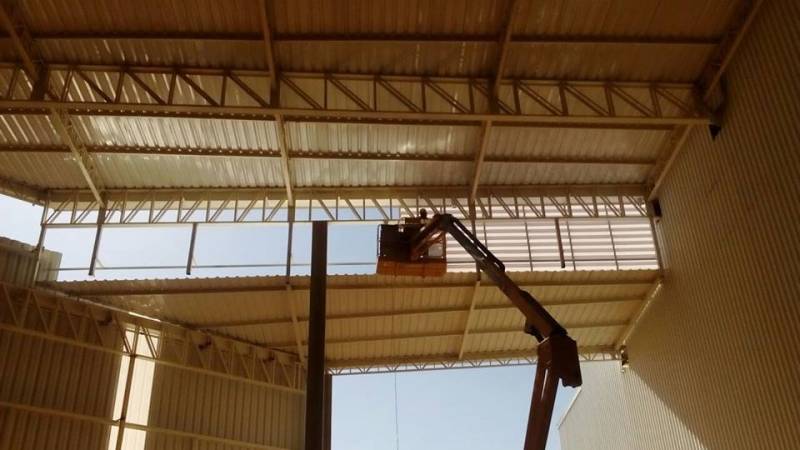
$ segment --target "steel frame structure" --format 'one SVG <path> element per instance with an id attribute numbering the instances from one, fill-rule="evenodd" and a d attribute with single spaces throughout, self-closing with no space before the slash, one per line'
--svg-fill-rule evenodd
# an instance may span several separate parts
<path id="1" fill-rule="evenodd" d="M 335 375 L 355 375 L 381 373 L 440 370 L 466 368 L 482 368 L 532 365 L 537 363 L 537 357 L 533 351 L 528 355 L 523 355 L 504 352 L 466 354 L 459 358 L 430 360 L 426 361 L 422 358 L 416 358 L 412 361 L 403 362 L 401 357 L 400 362 L 395 359 L 391 361 L 382 362 L 370 361 L 359 361 L 355 360 L 331 365 L 329 371 Z M 620 354 L 611 346 L 579 347 L 579 358 L 582 363 L 620 360 Z"/>
<path id="2" fill-rule="evenodd" d="M 106 205 L 103 226 L 123 226 L 202 223 L 212 224 L 309 222 L 315 219 L 336 222 L 366 222 L 377 223 L 400 220 L 403 216 L 414 216 L 421 207 L 436 213 L 450 213 L 459 218 L 470 218 L 468 189 L 464 187 L 431 187 L 427 188 L 295 189 L 295 204 L 291 206 L 283 189 L 114 190 L 105 192 Z M 632 185 L 600 186 L 544 186 L 524 188 L 484 187 L 474 201 L 475 221 L 487 221 L 556 218 L 637 218 L 650 217 L 644 198 L 645 192 L 641 187 Z M 95 226 L 101 208 L 88 191 L 48 191 L 42 225 L 49 228 Z"/>
<path id="3" fill-rule="evenodd" d="M 696 102 L 693 84 L 679 83 L 592 82 L 576 80 L 538 80 L 501 78 L 498 83 L 496 105 L 492 100 L 492 79 L 470 78 L 286 72 L 275 76 L 266 71 L 139 66 L 47 65 L 45 71 L 48 88 L 43 99 L 32 98 L 34 84 L 21 66 L 6 64 L 0 67 L 2 74 L 0 109 L 7 113 L 42 114 L 55 106 L 75 115 L 95 115 L 201 117 L 222 119 L 275 120 L 279 116 L 288 121 L 306 121 L 374 123 L 379 122 L 419 124 L 479 124 L 488 120 L 497 125 L 667 129 L 673 126 L 709 123 L 709 117 Z M 277 89 L 269 90 L 274 79 Z"/>
<path id="4" fill-rule="evenodd" d="M 150 360 L 157 364 L 263 386 L 299 395 L 304 395 L 305 379 L 302 366 L 295 355 L 207 331 L 198 330 L 140 316 L 54 291 L 24 288 L 0 282 L 0 330 L 31 336 L 107 353 Z M 125 332 L 133 332 L 147 342 L 148 353 L 142 353 L 131 343 Z"/>

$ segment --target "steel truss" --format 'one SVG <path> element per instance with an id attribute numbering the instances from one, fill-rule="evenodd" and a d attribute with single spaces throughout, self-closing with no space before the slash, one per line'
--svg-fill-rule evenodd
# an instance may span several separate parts
<path id="1" fill-rule="evenodd" d="M 464 187 L 434 188 L 344 189 L 295 190 L 295 207 L 290 209 L 284 189 L 263 189 L 157 190 L 153 191 L 137 190 L 106 191 L 106 208 L 102 209 L 89 191 L 53 191 L 49 193 L 42 225 L 49 227 L 71 227 L 96 226 L 101 209 L 105 214 L 101 221 L 104 227 L 117 226 L 206 223 L 212 224 L 308 222 L 314 220 L 326 220 L 338 222 L 388 222 L 415 215 L 421 207 L 435 213 L 449 213 L 460 218 L 469 218 L 468 188 Z M 482 188 L 475 200 L 476 220 L 484 221 L 556 218 L 640 218 L 649 216 L 642 187 L 621 185 L 596 187 Z"/>
<path id="2" fill-rule="evenodd" d="M 505 352 L 499 353 L 485 353 L 465 354 L 463 359 L 435 360 L 419 362 L 387 362 L 352 361 L 344 363 L 336 363 L 328 370 L 335 375 L 352 375 L 433 370 L 498 367 L 529 365 L 537 364 L 537 357 L 533 353 L 524 355 L 519 352 L 516 354 Z M 581 362 L 591 362 L 620 360 L 620 354 L 611 346 L 579 347 L 579 355 Z"/>
<path id="3" fill-rule="evenodd" d="M 51 291 L 23 288 L 0 282 L 0 330 L 31 336 L 116 355 L 146 359 L 158 364 L 263 386 L 300 395 L 304 394 L 305 377 L 304 370 L 296 355 L 267 348 L 263 346 L 146 318 Z M 135 334 L 147 343 L 146 352 L 132 345 L 128 334 Z"/>
<path id="4" fill-rule="evenodd" d="M 270 72 L 221 69 L 72 65 L 47 65 L 44 74 L 49 86 L 43 99 L 32 97 L 34 84 L 22 67 L 14 65 L 0 66 L 0 109 L 7 113 L 43 114 L 56 107 L 75 115 L 113 115 L 199 117 L 233 119 L 304 121 L 478 124 L 489 121 L 496 125 L 636 128 L 668 129 L 675 126 L 708 123 L 710 118 L 696 100 L 694 85 L 665 83 L 589 82 L 566 80 L 503 79 L 499 81 L 496 101 L 492 100 L 492 80 L 477 78 L 443 78 L 435 77 L 283 72 L 278 76 L 275 90 L 270 89 L 273 77 Z"/>

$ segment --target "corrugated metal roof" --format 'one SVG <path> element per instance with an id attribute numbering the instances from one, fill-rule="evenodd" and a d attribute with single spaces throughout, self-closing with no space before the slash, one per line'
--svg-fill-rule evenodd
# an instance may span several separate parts
<path id="1" fill-rule="evenodd" d="M 344 73 L 410 74 L 420 76 L 492 77 L 497 63 L 499 44 L 510 0 L 460 0 L 410 1 L 281 0 L 267 3 L 277 67 L 309 96 L 329 108 L 352 110 L 379 103 L 384 110 L 409 111 L 402 101 L 367 81 L 340 76 Z M 227 82 L 225 106 L 256 106 L 269 101 L 269 77 L 264 73 L 247 75 L 246 69 L 268 69 L 260 21 L 261 2 L 209 0 L 147 0 L 133 5 L 124 1 L 36 1 L 21 3 L 23 17 L 45 62 L 84 66 L 83 75 L 93 83 L 74 83 L 64 92 L 66 100 L 104 103 L 116 90 L 119 74 L 86 69 L 85 65 L 104 64 L 228 69 L 241 72 L 237 77 L 246 87 Z M 525 0 L 518 3 L 503 76 L 529 79 L 694 82 L 726 28 L 739 2 L 716 0 L 665 2 L 654 0 L 626 0 L 593 3 Z M 292 176 L 298 187 L 470 185 L 474 166 L 471 162 L 364 161 L 320 159 L 305 153 L 338 152 L 350 156 L 380 154 L 473 157 L 480 146 L 480 126 L 382 125 L 286 122 L 288 150 L 311 157 L 290 162 Z M 551 158 L 634 159 L 643 165 L 520 164 L 486 162 L 480 183 L 493 185 L 548 184 L 645 183 L 668 140 L 668 131 L 590 129 L 515 128 L 495 126 L 490 133 L 487 158 Z M 278 150 L 278 139 L 273 123 L 266 121 L 84 116 L 74 116 L 79 134 L 88 145 L 183 149 Z M 107 188 L 273 187 L 285 184 L 277 159 L 221 157 L 96 155 L 97 165 Z M 0 153 L 0 176 L 39 188 L 86 188 L 70 155 L 17 154 Z M 203 105 L 208 101 L 186 81 L 165 71 L 125 77 L 119 102 L 155 103 L 171 97 L 175 105 Z M 0 142 L 10 145 L 61 145 L 47 117 L 5 114 L 0 121 Z M 425 103 L 426 112 L 452 112 L 456 106 L 430 91 L 423 101 L 422 84 L 395 80 L 392 87 L 415 104 Z M 436 85 L 467 108 L 472 104 L 480 111 L 485 100 L 461 84 L 436 79 Z M 338 81 L 365 103 L 358 106 L 346 93 L 318 81 L 306 81 L 297 71 L 336 72 Z M 193 73 L 185 76 L 214 96 L 223 90 L 223 76 Z M 308 108 L 308 102 L 286 85 L 281 88 L 281 106 Z M 23 74 L 11 99 L 30 98 L 32 83 Z M 566 96 L 569 114 L 596 115 L 573 96 Z M 554 102 L 558 84 L 525 87 Z M 69 76 L 67 68 L 59 67 L 50 74 L 51 83 L 59 88 Z M 19 59 L 8 42 L 0 44 L 0 59 L 13 62 Z M 0 91 L 6 89 L 15 73 L 10 66 L 0 69 Z M 631 105 L 619 99 L 614 104 L 616 114 L 637 116 Z M 642 99 L 651 94 L 645 86 L 624 89 L 630 97 Z M 541 104 L 523 97 L 521 113 L 533 113 Z M 602 104 L 602 89 L 584 89 L 583 93 Z M 674 113 L 675 105 L 665 99 L 660 106 L 666 116 Z M 506 105 L 515 105 L 510 88 L 501 92 Z M 244 93 L 248 89 L 263 97 L 257 102 Z"/>
<path id="2" fill-rule="evenodd" d="M 474 273 L 449 273 L 444 278 L 428 279 L 371 275 L 351 275 L 331 276 L 328 280 L 327 336 L 329 361 L 336 362 L 432 357 L 451 358 L 459 353 L 474 289 Z M 285 290 L 284 277 L 254 277 L 248 278 L 173 280 L 61 282 L 51 283 L 51 287 L 151 316 L 201 327 L 212 327 L 225 334 L 293 351 L 296 347 L 289 301 L 299 317 L 298 333 L 305 343 L 307 331 L 309 277 L 292 277 L 292 291 Z M 568 328 L 582 346 L 609 346 L 613 344 L 638 307 L 657 275 L 657 271 L 512 272 L 512 278 L 539 299 L 552 314 Z M 534 341 L 522 332 L 524 319 L 495 286 L 488 284 L 478 288 L 468 336 L 464 344 L 465 354 L 493 352 L 528 354 L 534 347 Z"/>

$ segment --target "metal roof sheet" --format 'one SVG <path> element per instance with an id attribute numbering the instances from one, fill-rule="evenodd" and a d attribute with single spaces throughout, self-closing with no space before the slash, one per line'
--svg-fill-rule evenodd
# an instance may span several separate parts
<path id="1" fill-rule="evenodd" d="M 328 278 L 327 313 L 328 358 L 330 362 L 394 360 L 437 357 L 448 360 L 460 352 L 474 287 L 474 273 L 448 273 L 445 277 L 433 279 L 371 275 L 337 275 Z M 248 278 L 169 280 L 62 282 L 50 283 L 50 287 L 155 317 L 219 331 L 232 336 L 294 351 L 296 347 L 290 302 L 299 318 L 297 333 L 305 343 L 307 332 L 309 277 L 291 277 L 292 290 L 286 290 L 284 277 L 252 277 Z M 523 288 L 533 293 L 571 332 L 582 346 L 611 346 L 631 318 L 657 276 L 657 270 L 636 271 L 514 272 L 510 274 Z M 493 285 L 481 285 L 475 293 L 475 305 L 464 347 L 465 354 L 495 352 L 525 356 L 534 348 L 534 341 L 522 332 L 524 318 Z"/>

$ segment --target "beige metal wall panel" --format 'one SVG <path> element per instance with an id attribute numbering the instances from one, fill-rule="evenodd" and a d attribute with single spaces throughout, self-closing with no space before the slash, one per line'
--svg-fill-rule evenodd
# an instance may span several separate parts
<path id="1" fill-rule="evenodd" d="M 532 165 L 513 163 L 485 162 L 481 173 L 480 184 L 485 185 L 518 185 L 541 184 L 610 184 L 619 183 L 624 184 L 645 182 L 650 170 L 650 165 L 605 165 L 567 164 L 540 164 Z"/>
<path id="2" fill-rule="evenodd" d="M 247 0 L 140 0 L 134 5 L 125 0 L 69 0 L 54 2 L 43 0 L 31 0 L 21 4 L 24 19 L 33 32 L 47 31 L 78 32 L 106 32 L 121 33 L 144 32 L 156 30 L 178 30 L 189 33 L 254 32 L 260 32 L 260 26 L 257 7 L 258 3 Z"/>
<path id="3" fill-rule="evenodd" d="M 71 153 L 18 153 L 0 152 L 0 177 L 11 179 L 32 186 L 39 186 L 45 179 L 48 188 L 86 189 L 86 181 Z"/>
<path id="4" fill-rule="evenodd" d="M 735 9 L 736 3 L 728 0 L 682 0 L 672 1 L 668 4 L 655 0 L 617 0 L 613 2 L 584 2 L 580 0 L 524 0 L 519 2 L 518 19 L 515 23 L 514 32 L 523 35 L 604 35 L 690 37 L 720 37 L 725 31 Z M 689 16 L 693 20 L 685 20 Z"/>
<path id="5" fill-rule="evenodd" d="M 560 429 L 564 449 L 712 449 L 796 448 L 800 438 L 800 411 L 797 362 L 800 357 L 800 302 L 800 261 L 797 240 L 800 230 L 800 208 L 797 204 L 800 133 L 795 125 L 800 115 L 797 75 L 800 65 L 796 23 L 800 22 L 800 6 L 793 0 L 766 2 L 727 71 L 728 102 L 722 132 L 713 142 L 704 128 L 693 131 L 661 188 L 662 221 L 659 226 L 667 269 L 664 284 L 629 341 L 630 368 L 625 374 L 607 373 L 594 383 L 590 380 Z M 604 417 L 612 417 L 616 422 L 603 426 Z M 604 398 L 605 385 L 611 393 Z"/>
<path id="6" fill-rule="evenodd" d="M 451 162 L 444 165 L 440 162 L 353 160 L 298 159 L 290 161 L 295 187 L 378 186 L 425 186 L 468 185 L 473 168 L 473 162 Z"/>
<path id="7" fill-rule="evenodd" d="M 485 280 L 474 295 L 475 307 L 471 314 L 475 275 L 470 273 L 450 273 L 440 279 L 351 275 L 331 276 L 328 283 L 327 358 L 340 366 L 354 360 L 365 366 L 371 361 L 453 360 L 459 353 L 463 340 L 465 354 L 499 352 L 527 356 L 535 344 L 523 332 L 523 317 L 497 288 Z M 89 296 L 114 306 L 174 322 L 185 323 L 295 353 L 297 346 L 291 304 L 298 319 L 296 331 L 304 347 L 308 331 L 308 277 L 292 277 L 292 291 L 285 290 L 284 277 L 142 281 L 62 282 L 50 285 L 78 295 Z M 655 270 L 631 271 L 512 272 L 511 276 L 545 305 L 550 312 L 565 324 L 581 346 L 612 346 L 635 314 L 658 274 Z M 465 342 L 462 336 L 469 320 L 469 331 Z"/>
<path id="8" fill-rule="evenodd" d="M 524 78 L 557 79 L 562 78 L 588 80 L 651 81 L 692 82 L 703 68 L 714 47 L 640 45 L 632 44 L 626 45 L 588 44 L 577 47 L 569 42 L 564 44 L 543 46 L 514 46 L 510 49 L 505 73 L 507 77 Z M 642 64 L 646 60 L 651 64 Z"/>
<path id="9" fill-rule="evenodd" d="M 98 170 L 107 188 L 142 188 L 161 187 L 165 188 L 236 187 L 280 187 L 284 185 L 280 164 L 280 159 L 272 158 L 199 156 L 151 155 L 144 157 L 133 155 L 102 154 L 94 156 Z"/>
<path id="10" fill-rule="evenodd" d="M 348 124 L 288 122 L 286 126 L 289 147 L 300 154 L 311 154 L 322 151 L 348 154 L 375 155 L 406 154 L 432 156 L 468 156 L 473 159 L 478 139 L 479 127 L 455 126 L 416 126 L 389 124 Z"/>
<path id="11" fill-rule="evenodd" d="M 30 245 L 0 237 L 0 281 L 22 286 L 31 286 L 34 282 L 33 278 L 36 264 L 36 248 Z M 57 274 L 56 270 L 60 265 L 61 257 L 60 253 L 44 250 L 41 256 L 39 274 L 39 281 L 55 281 Z"/>
<path id="12" fill-rule="evenodd" d="M 507 0 L 482 0 L 478 1 L 456 0 L 439 0 L 419 2 L 384 0 L 377 1 L 367 0 L 337 0 L 321 2 L 313 0 L 278 0 L 270 3 L 270 14 L 274 19 L 274 32 L 288 34 L 384 34 L 388 35 L 411 34 L 422 34 L 427 35 L 446 34 L 467 35 L 465 34 L 494 35 L 502 26 Z M 316 14 L 307 14 L 313 10 Z"/>
<path id="13" fill-rule="evenodd" d="M 488 143 L 487 157 L 532 158 L 538 157 L 571 158 L 656 160 L 664 142 L 670 131 L 658 130 L 612 130 L 510 127 L 492 126 Z"/>
<path id="14" fill-rule="evenodd" d="M 280 391 L 259 385 L 191 372 L 159 364 L 155 370 L 148 425 L 184 432 L 291 450 L 303 449 L 305 396 Z M 199 447 L 192 447 L 192 439 L 148 433 L 147 449 L 198 448 L 211 449 L 238 448 L 237 444 L 226 446 L 211 442 L 198 440 Z"/>
<path id="15" fill-rule="evenodd" d="M 369 73 L 379 71 L 389 74 L 404 75 L 425 73 L 435 76 L 479 76 L 488 74 L 495 59 L 495 45 L 480 43 L 426 43 L 423 47 L 417 43 L 396 43 L 388 44 L 380 42 L 368 43 L 324 42 L 303 43 L 295 42 L 276 42 L 276 61 L 284 70 L 300 72 Z"/>
<path id="16" fill-rule="evenodd" d="M 197 41 L 189 40 L 153 40 L 117 39 L 112 40 L 94 39 L 73 39 L 57 38 L 37 41 L 42 55 L 47 61 L 66 64 L 125 65 L 129 64 L 143 66 L 149 65 L 201 67 L 208 68 L 266 69 L 263 44 L 257 41 L 245 42 Z"/>
<path id="17" fill-rule="evenodd" d="M 78 128 L 80 138 L 86 145 L 144 147 L 162 147 L 185 150 L 188 154 L 193 149 L 271 150 L 278 150 L 276 130 L 272 122 L 240 120 L 218 120 L 187 118 L 161 118 L 106 116 L 80 116 L 74 118 Z"/>
<path id="18" fill-rule="evenodd" d="M 49 117 L 45 116 L 27 115 L 15 115 L 5 114 L 0 117 L 0 143 L 11 145 L 50 145 L 59 144 L 60 140 L 55 130 L 50 123 Z M 8 89 L 10 74 L 6 71 L 0 71 L 0 84 L 4 89 Z"/>
<path id="19" fill-rule="evenodd" d="M 71 345 L 0 330 L 0 401 L 33 406 L 67 412 L 102 417 L 111 417 L 120 359 L 117 356 Z M 71 449 L 106 448 L 108 436 L 107 426 L 66 418 L 32 413 L 10 408 L 0 403 L 0 449 Z"/>

